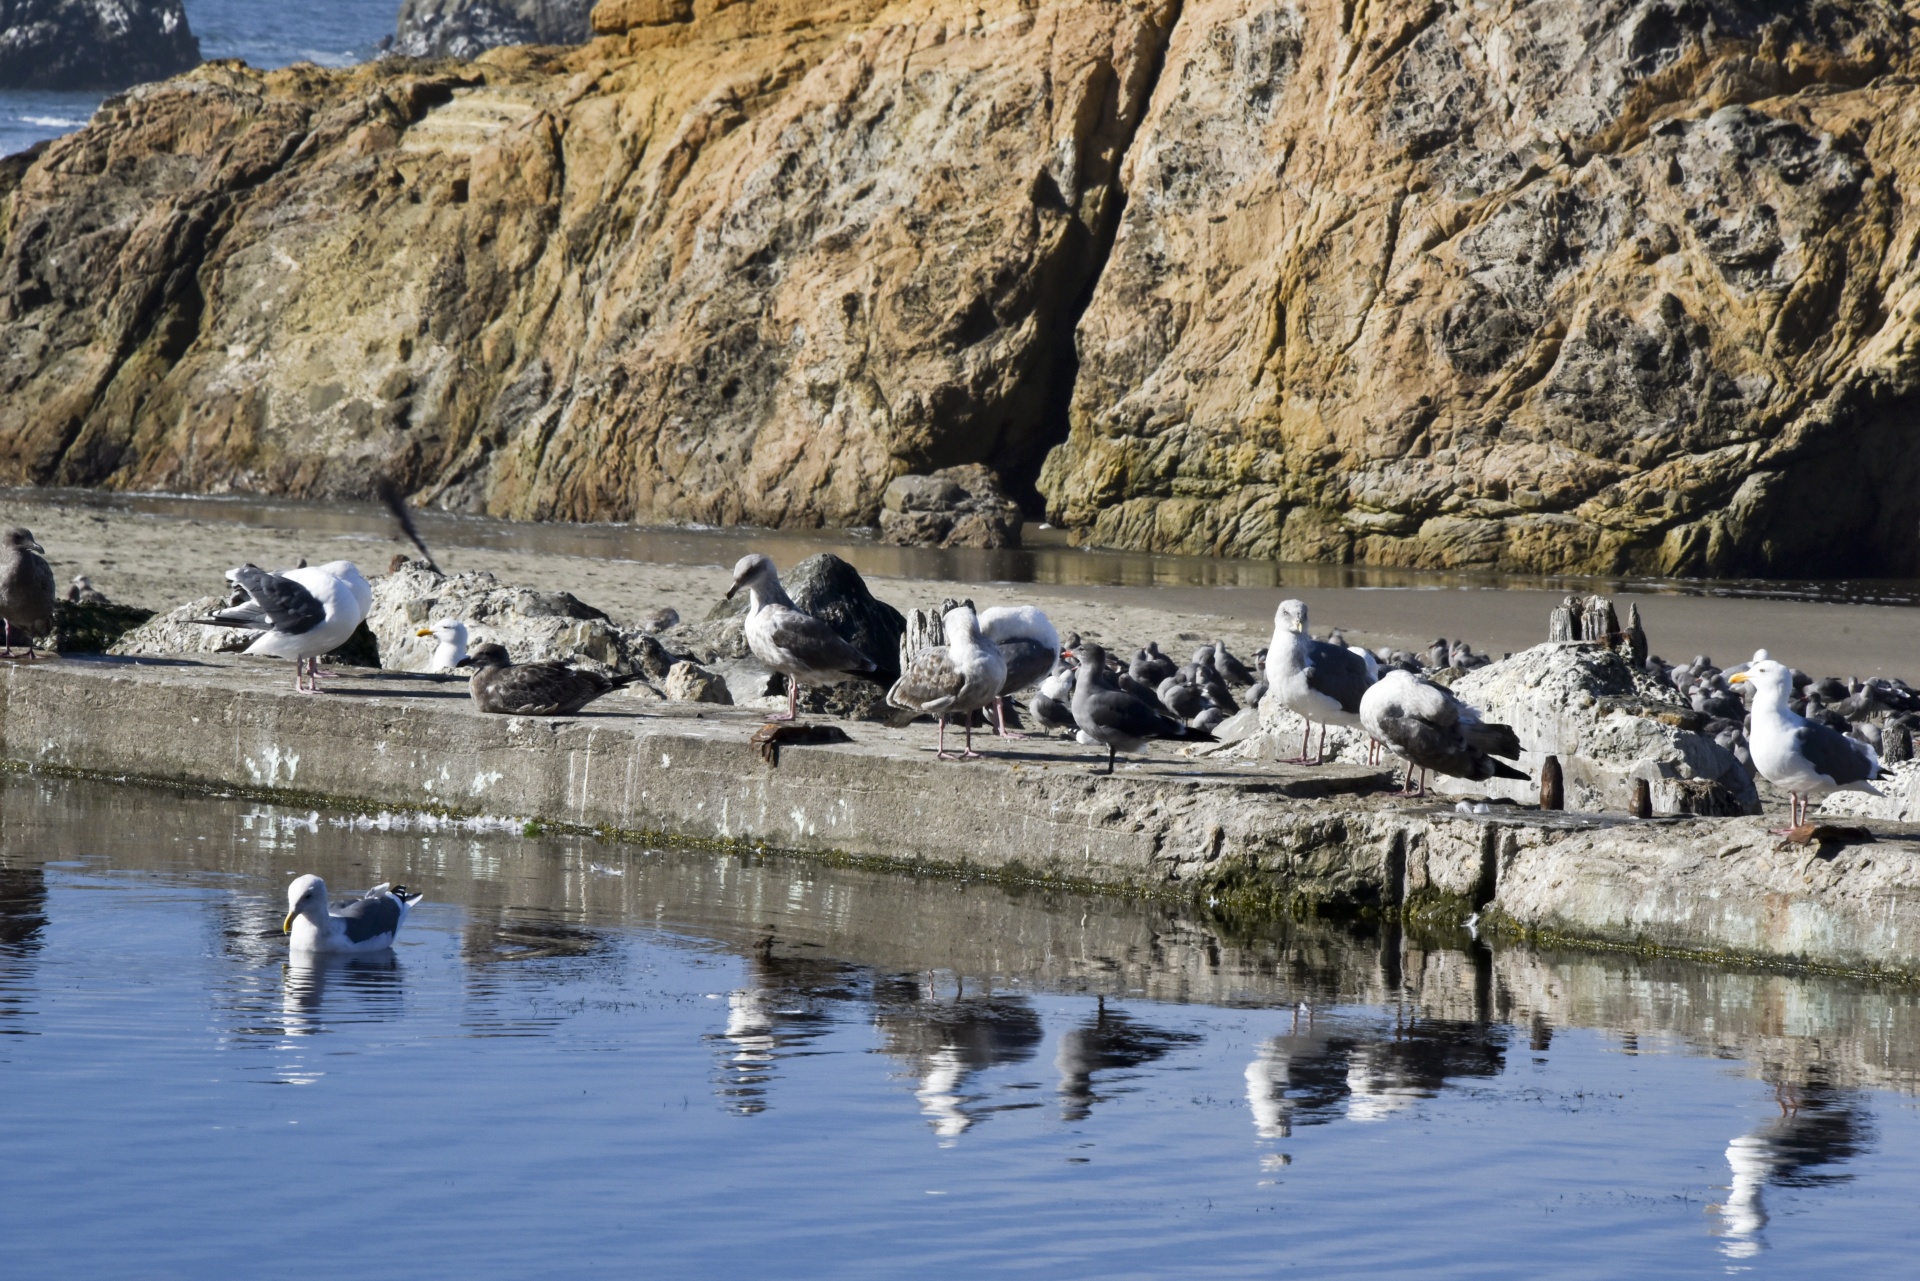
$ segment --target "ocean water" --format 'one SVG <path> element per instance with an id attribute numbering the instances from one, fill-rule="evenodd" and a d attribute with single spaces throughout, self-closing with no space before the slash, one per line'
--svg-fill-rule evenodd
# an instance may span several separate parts
<path id="1" fill-rule="evenodd" d="M 290 0 L 186 0 L 187 17 L 205 58 L 238 58 L 258 67 L 278 67 L 304 60 L 324 65 L 345 65 L 372 57 L 381 38 L 393 33 L 400 0 L 317 0 L 305 4 Z M 9 155 L 83 126 L 105 95 L 0 90 L 0 155 Z"/>
<path id="2" fill-rule="evenodd" d="M 1920 992 L 1861 981 L 1727 970 L 1630 956 L 1560 953 L 1282 921 L 1226 921 L 1180 906 L 704 851 L 623 847 L 486 825 L 375 821 L 149 790 L 0 778 L 0 1230 L 9 1276 L 183 1278 L 371 1271 L 417 1278 L 648 1276 L 1178 1278 L 1910 1277 L 1920 1236 Z M 340 892 L 389 878 L 426 892 L 392 954 L 316 966 L 289 958 L 279 927 L 287 880 L 311 870 Z"/>

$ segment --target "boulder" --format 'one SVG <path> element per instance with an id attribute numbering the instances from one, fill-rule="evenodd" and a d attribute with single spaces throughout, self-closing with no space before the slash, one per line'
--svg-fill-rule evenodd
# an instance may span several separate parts
<path id="1" fill-rule="evenodd" d="M 984 465 L 972 464 L 939 470 L 927 475 L 902 475 L 891 480 L 883 493 L 879 522 L 883 540 L 891 544 L 942 547 L 1019 548 L 1021 512 L 1003 491 L 998 477 Z"/>
<path id="2" fill-rule="evenodd" d="M 0 89 L 83 90 L 120 90 L 137 83 L 165 79 L 200 64 L 199 43 L 190 30 L 182 0 L 11 0 L 0 8 Z"/>
<path id="3" fill-rule="evenodd" d="M 62 600 L 55 603 L 52 648 L 61 653 L 96 653 L 107 651 L 125 635 L 153 618 L 155 611 L 137 607 L 114 604 L 103 599 L 98 601 L 80 600 Z"/>
<path id="4" fill-rule="evenodd" d="M 673 664 L 666 676 L 662 690 L 669 701 L 731 705 L 733 701 L 727 683 L 723 677 L 693 662 L 683 660 Z"/>
<path id="5" fill-rule="evenodd" d="M 853 565 L 827 552 L 802 561 L 781 576 L 788 594 L 800 608 L 824 622 L 876 664 L 878 671 L 870 678 L 884 689 L 899 678 L 899 647 L 907 625 L 900 611 L 873 596 Z"/>
<path id="6" fill-rule="evenodd" d="M 108 654 L 134 656 L 157 656 L 204 653 L 234 653 L 243 650 L 254 638 L 255 634 L 244 629 L 207 626 L 190 620 L 207 617 L 226 606 L 228 597 L 224 594 L 198 598 L 150 619 L 118 637 L 107 649 Z"/>
<path id="7" fill-rule="evenodd" d="M 593 37 L 589 16 L 594 6 L 593 0 L 404 0 L 398 13 L 396 31 L 389 48 L 392 53 L 409 57 L 470 59 L 491 48 L 512 45 L 578 45 Z"/>
<path id="8" fill-rule="evenodd" d="M 605 614 L 565 592 L 548 592 L 502 584 L 493 574 L 479 570 L 444 576 L 412 561 L 400 570 L 372 579 L 374 600 L 367 623 L 378 640 L 383 665 L 396 670 L 429 671 L 436 641 L 416 633 L 439 618 L 455 618 L 468 624 L 470 647 L 489 640 L 504 644 L 516 662 L 551 660 L 590 663 L 620 674 L 663 675 L 666 656 L 658 640 L 639 629 L 615 625 Z"/>
<path id="9" fill-rule="evenodd" d="M 1487 720 L 1512 726 L 1525 750 L 1518 766 L 1536 780 L 1545 755 L 1560 758 L 1568 811 L 1626 811 L 1636 779 L 1649 782 L 1655 814 L 1758 813 L 1760 800 L 1752 779 L 1731 752 L 1700 732 L 1706 719 L 1692 709 L 1665 701 L 1672 694 L 1615 650 L 1585 642 L 1545 643 L 1460 676 L 1450 686 L 1459 698 L 1480 710 Z M 1435 782 L 1445 792 L 1485 794 L 1521 801 L 1537 800 L 1537 782 L 1511 780 L 1467 781 L 1448 779 Z"/>

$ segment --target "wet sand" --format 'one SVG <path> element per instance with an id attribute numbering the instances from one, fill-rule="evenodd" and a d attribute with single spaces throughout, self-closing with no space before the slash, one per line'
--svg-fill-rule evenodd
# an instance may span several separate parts
<path id="1" fill-rule="evenodd" d="M 916 554 L 834 535 L 672 530 L 643 540 L 615 527 L 546 526 L 436 516 L 423 522 L 445 569 L 488 569 L 504 581 L 568 591 L 622 621 L 664 604 L 691 621 L 703 617 L 725 593 L 732 560 L 753 545 L 764 545 L 783 568 L 817 550 L 838 550 L 864 567 L 878 596 L 901 608 L 936 606 L 945 596 L 970 597 L 978 604 L 1029 603 L 1045 607 L 1061 628 L 1130 649 L 1152 639 L 1171 649 L 1223 636 L 1244 658 L 1266 643 L 1276 602 L 1291 594 L 1309 603 L 1315 633 L 1342 626 L 1352 642 L 1421 650 L 1438 636 L 1468 640 L 1478 651 L 1496 656 L 1545 640 L 1550 611 L 1564 593 L 1535 585 L 1329 586 L 1116 586 L 1070 580 L 1111 573 L 1111 557 L 1053 548 L 1043 553 L 1056 583 L 993 583 L 994 557 Z M 28 525 L 45 547 L 62 586 L 80 572 L 113 599 L 160 610 L 224 589 L 223 571 L 246 560 L 272 567 L 345 558 L 376 574 L 408 546 L 392 537 L 384 515 L 348 506 L 249 505 L 197 499 L 129 500 L 15 493 L 0 498 L 0 520 Z M 1647 592 L 1616 596 L 1623 614 L 1628 599 L 1639 605 L 1653 650 L 1674 662 L 1703 652 L 1723 664 L 1747 658 L 1757 647 L 1817 675 L 1895 676 L 1920 684 L 1920 610 L 1908 607 Z M 1223 577 L 1231 582 L 1245 567 L 1223 562 Z M 948 569 L 948 575 L 916 574 L 930 567 Z M 631 558 L 636 544 L 654 559 Z"/>

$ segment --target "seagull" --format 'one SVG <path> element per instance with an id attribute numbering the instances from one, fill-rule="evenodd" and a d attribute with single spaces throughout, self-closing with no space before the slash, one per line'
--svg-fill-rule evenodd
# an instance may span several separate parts
<path id="1" fill-rule="evenodd" d="M 1809 802 L 1837 791 L 1856 791 L 1882 795 L 1870 782 L 1883 774 L 1878 756 L 1869 745 L 1791 711 L 1792 674 L 1787 667 L 1767 657 L 1751 663 L 1746 670 L 1730 677 L 1730 683 L 1753 686 L 1749 748 L 1757 771 L 1770 782 L 1789 791 L 1792 827 L 1806 822 Z"/>
<path id="2" fill-rule="evenodd" d="M 12 657 L 11 631 L 18 626 L 27 638 L 27 658 L 34 660 L 33 639 L 52 631 L 56 589 L 56 581 L 43 548 L 26 528 L 13 526 L 0 535 L 0 633 L 4 634 L 5 656 Z"/>
<path id="3" fill-rule="evenodd" d="M 452 619 L 435 620 L 429 627 L 416 630 L 416 637 L 434 637 L 438 642 L 431 660 L 435 671 L 449 671 L 463 664 L 468 654 L 469 631 L 463 621 Z"/>
<path id="4" fill-rule="evenodd" d="M 1425 795 L 1425 770 L 1476 781 L 1496 777 L 1525 780 L 1528 776 L 1494 758 L 1517 759 L 1522 751 L 1511 727 L 1483 722 L 1479 712 L 1453 695 L 1447 688 L 1398 668 L 1388 670 L 1361 700 L 1360 720 L 1365 730 L 1408 763 L 1406 785 L 1399 795 Z M 1413 788 L 1413 770 L 1417 766 L 1423 773 L 1418 793 Z"/>
<path id="5" fill-rule="evenodd" d="M 1075 654 L 1079 661 L 1071 706 L 1080 741 L 1109 747 L 1108 775 L 1114 772 L 1116 751 L 1133 753 L 1142 750 L 1147 742 L 1157 739 L 1181 739 L 1200 742 L 1217 741 L 1209 731 L 1193 729 L 1122 689 L 1106 667 L 1107 656 L 1102 646 L 1084 642 Z"/>
<path id="6" fill-rule="evenodd" d="M 243 652 L 295 659 L 297 692 L 317 693 L 317 659 L 345 642 L 365 619 L 372 591 L 353 563 L 342 561 L 319 567 L 302 567 L 274 574 L 249 564 L 228 571 L 225 578 L 237 588 L 235 600 L 211 617 L 193 620 L 208 625 L 240 628 L 261 633 Z M 309 674 L 315 678 L 311 687 L 302 682 Z"/>
<path id="7" fill-rule="evenodd" d="M 570 715 L 606 693 L 643 681 L 642 675 L 608 676 L 595 671 L 573 668 L 555 660 L 514 665 L 505 647 L 491 642 L 476 646 L 458 665 L 475 668 L 469 683 L 470 695 L 481 713 L 494 714 L 551 716 Z"/>
<path id="8" fill-rule="evenodd" d="M 1307 748 L 1314 720 L 1321 722 L 1320 750 L 1312 763 L 1323 762 L 1327 724 L 1359 725 L 1360 700 L 1370 686 L 1368 665 L 1352 650 L 1312 639 L 1307 633 L 1307 605 L 1298 599 L 1283 600 L 1276 610 L 1274 634 L 1264 666 L 1270 689 L 1278 693 L 1284 705 L 1304 718 L 1306 725 L 1301 751 L 1294 763 L 1308 763 Z"/>
<path id="9" fill-rule="evenodd" d="M 111 605 L 109 598 L 94 587 L 88 575 L 80 574 L 72 578 L 67 595 L 68 602 L 90 605 Z"/>
<path id="10" fill-rule="evenodd" d="M 1072 731 L 1076 729 L 1071 707 L 1074 684 L 1074 669 L 1058 657 L 1049 675 L 1041 684 L 1029 703 L 1029 709 L 1035 720 L 1045 728 Z"/>
<path id="11" fill-rule="evenodd" d="M 1255 677 L 1238 658 L 1230 653 L 1224 640 L 1216 639 L 1213 645 L 1214 666 L 1230 686 L 1244 688 L 1255 684 Z"/>
<path id="12" fill-rule="evenodd" d="M 887 695 L 889 705 L 920 713 L 937 715 L 940 726 L 936 759 L 979 759 L 971 747 L 972 713 L 995 702 L 1008 682 L 1007 663 L 995 643 L 982 636 L 979 621 L 971 603 L 963 603 L 947 611 L 943 618 L 948 644 L 928 648 L 915 655 Z M 960 715 L 965 726 L 966 747 L 958 758 L 944 751 L 944 730 L 948 715 Z"/>
<path id="13" fill-rule="evenodd" d="M 733 582 L 726 595 L 729 600 L 744 587 L 749 593 L 749 608 L 744 631 L 749 650 L 766 666 L 788 677 L 789 709 L 785 716 L 775 715 L 767 719 L 790 721 L 797 718 L 797 695 L 799 684 L 824 685 L 875 672 L 876 664 L 826 624 L 799 609 L 785 593 L 771 559 L 756 552 L 741 558 L 734 567 Z"/>
<path id="14" fill-rule="evenodd" d="M 1034 606 L 1000 606 L 981 611 L 978 616 L 980 632 L 998 648 L 1006 664 L 1007 674 L 999 695 L 994 701 L 1000 737 L 1022 737 L 1005 729 L 1005 697 L 1040 682 L 1051 673 L 1059 658 L 1060 644 L 1057 632 L 1043 611 Z"/>
<path id="15" fill-rule="evenodd" d="M 377 952 L 391 947 L 411 908 L 424 897 L 401 886 L 377 885 L 360 897 L 343 904 L 336 913 L 328 904 L 326 884 L 320 877 L 308 874 L 297 877 L 288 886 L 288 912 L 283 921 L 283 933 L 289 934 L 293 951 L 351 954 Z"/>

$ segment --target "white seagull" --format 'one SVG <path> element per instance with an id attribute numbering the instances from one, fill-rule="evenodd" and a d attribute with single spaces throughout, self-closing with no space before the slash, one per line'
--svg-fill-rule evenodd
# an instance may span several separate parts
<path id="1" fill-rule="evenodd" d="M 1286 707 L 1303 717 L 1307 724 L 1297 763 L 1308 763 L 1307 748 L 1313 722 L 1321 723 L 1320 747 L 1313 764 L 1324 760 L 1326 725 L 1359 726 L 1360 701 L 1373 682 L 1368 672 L 1378 669 L 1348 647 L 1313 640 L 1307 633 L 1307 606 L 1303 601 L 1292 599 L 1281 602 L 1276 611 L 1275 628 L 1264 666 L 1270 690 L 1278 694 Z"/>
<path id="2" fill-rule="evenodd" d="M 382 883 L 334 911 L 329 905 L 325 883 L 320 877 L 309 874 L 296 877 L 288 887 L 289 910 L 283 922 L 283 932 L 291 936 L 290 946 L 296 952 L 347 954 L 378 952 L 391 946 L 411 907 L 424 897 L 405 888 Z"/>
<path id="3" fill-rule="evenodd" d="M 1447 688 L 1397 668 L 1389 670 L 1362 696 L 1359 719 L 1366 732 L 1407 762 L 1407 782 L 1400 795 L 1425 795 L 1425 770 L 1476 781 L 1496 777 L 1523 780 L 1529 776 L 1495 758 L 1517 759 L 1522 753 L 1516 735 L 1509 726 L 1483 722 L 1478 710 L 1460 700 Z M 1424 771 L 1417 794 L 1413 786 L 1413 771 L 1417 767 Z"/>
<path id="4" fill-rule="evenodd" d="M 928 648 L 914 657 L 886 697 L 890 705 L 919 713 L 936 715 L 940 726 L 936 759 L 978 759 L 971 747 L 972 713 L 994 703 L 1008 682 L 1008 665 L 997 645 L 981 635 L 978 618 L 971 603 L 961 603 L 942 616 L 948 644 Z M 944 729 L 949 714 L 963 718 L 966 745 L 960 758 L 951 757 L 944 749 Z"/>
<path id="5" fill-rule="evenodd" d="M 774 715 L 767 719 L 793 721 L 797 715 L 798 685 L 830 685 L 875 671 L 877 665 L 825 623 L 799 609 L 784 591 L 771 559 L 755 552 L 739 559 L 734 569 L 733 582 L 725 596 L 730 599 L 744 587 L 749 593 L 749 612 L 743 629 L 749 649 L 767 667 L 788 676 L 789 710 L 784 716 Z"/>
<path id="6" fill-rule="evenodd" d="M 371 602 L 371 588 L 352 561 L 336 561 L 323 566 L 302 567 L 273 574 L 250 564 L 228 571 L 225 578 L 237 588 L 240 597 L 208 618 L 193 620 L 205 624 L 251 630 L 261 634 L 242 652 L 295 659 L 297 691 L 318 692 L 318 658 L 342 645 L 366 618 Z M 313 678 L 310 689 L 302 677 Z"/>
<path id="7" fill-rule="evenodd" d="M 451 672 L 468 657 L 469 630 L 462 621 L 444 618 L 434 621 L 429 627 L 416 630 L 416 637 L 433 637 L 438 642 L 431 660 L 433 671 Z"/>
<path id="8" fill-rule="evenodd" d="M 1000 737 L 1018 738 L 1023 735 L 1008 732 L 1005 725 L 1005 703 L 1007 696 L 1045 680 L 1059 661 L 1060 637 L 1044 612 L 1034 606 L 1000 606 L 981 611 L 978 616 L 981 633 L 998 648 L 1006 663 L 1005 681 L 994 704 Z"/>
<path id="9" fill-rule="evenodd" d="M 1791 671 L 1778 662 L 1764 657 L 1728 679 L 1732 684 L 1747 683 L 1754 688 L 1748 746 L 1756 769 L 1767 780 L 1790 793 L 1791 826 L 1806 822 L 1809 803 L 1837 791 L 1856 791 L 1882 795 L 1870 782 L 1882 775 L 1881 762 L 1871 746 L 1793 712 L 1788 704 L 1792 688 Z"/>

